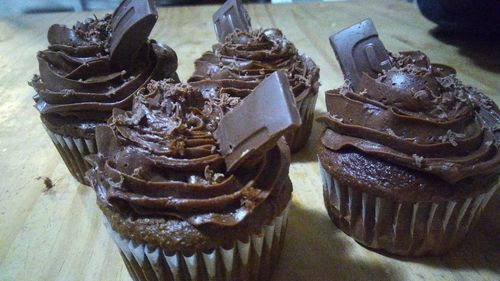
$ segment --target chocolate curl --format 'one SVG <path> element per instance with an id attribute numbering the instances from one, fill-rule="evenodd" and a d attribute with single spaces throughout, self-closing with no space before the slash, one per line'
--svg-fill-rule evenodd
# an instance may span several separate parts
<path id="1" fill-rule="evenodd" d="M 220 43 L 223 43 L 228 35 L 238 30 L 247 32 L 251 30 L 251 23 L 250 18 L 247 11 L 242 4 L 241 0 L 227 0 L 213 15 L 213 21 L 217 38 Z"/>
<path id="2" fill-rule="evenodd" d="M 233 171 L 248 159 L 253 159 L 257 158 L 264 152 L 272 148 L 281 137 L 291 130 L 298 128 L 301 124 L 301 120 L 287 77 L 283 71 L 276 71 L 264 80 L 235 108 L 223 117 L 214 133 L 214 137 L 218 141 L 221 153 L 224 157 L 227 169 L 229 172 Z"/>
<path id="3" fill-rule="evenodd" d="M 113 15 L 111 23 L 112 27 L 112 35 L 110 41 L 110 54 L 112 65 L 119 69 L 125 69 L 128 65 L 132 58 L 136 53 L 146 42 L 158 18 L 158 13 L 153 0 L 125 0 L 118 6 Z"/>
<path id="4" fill-rule="evenodd" d="M 379 73 L 392 67 L 389 55 L 380 39 L 371 19 L 367 19 L 350 27 L 331 35 L 329 39 L 338 61 L 344 74 L 344 78 L 350 81 L 352 88 L 356 91 L 363 73 L 367 74 L 371 77 L 376 78 Z"/>

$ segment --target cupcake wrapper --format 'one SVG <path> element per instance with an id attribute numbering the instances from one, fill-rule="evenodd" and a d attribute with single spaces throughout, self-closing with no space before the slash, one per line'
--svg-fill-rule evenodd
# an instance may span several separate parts
<path id="1" fill-rule="evenodd" d="M 286 140 L 290 147 L 292 153 L 296 152 L 302 148 L 306 144 L 311 133 L 312 127 L 314 120 L 314 111 L 318 94 L 311 89 L 309 94 L 298 104 L 298 109 L 301 117 L 302 123 L 300 127 L 285 135 Z"/>
<path id="2" fill-rule="evenodd" d="M 227 249 L 222 246 L 193 253 L 174 252 L 158 247 L 151 247 L 147 245 L 135 242 L 121 235 L 113 230 L 105 218 L 104 221 L 105 226 L 118 247 L 123 260 L 133 280 L 140 281 L 146 280 L 151 281 L 209 281 L 236 280 L 240 281 L 255 280 L 269 280 L 273 268 L 277 262 L 284 242 L 289 206 L 287 206 L 284 211 L 269 224 L 263 227 L 259 234 L 253 234 L 243 241 L 238 240 L 233 242 L 233 247 Z"/>
<path id="3" fill-rule="evenodd" d="M 91 166 L 84 160 L 84 156 L 91 154 L 95 154 L 97 151 L 97 147 L 95 139 L 75 138 L 68 136 L 64 136 L 53 132 L 44 126 L 48 134 L 51 138 L 60 155 L 65 163 L 72 176 L 82 184 L 88 185 L 85 179 L 85 173 Z"/>
<path id="4" fill-rule="evenodd" d="M 430 202 L 397 202 L 390 199 L 372 195 L 341 184 L 327 172 L 320 163 L 321 174 L 322 174 L 325 204 L 332 221 L 344 232 L 366 247 L 383 250 L 393 254 L 405 256 L 440 255 L 445 253 L 463 240 L 470 229 L 480 216 L 484 208 L 498 187 L 498 183 L 487 192 L 477 196 L 455 201 L 445 201 L 436 203 Z"/>

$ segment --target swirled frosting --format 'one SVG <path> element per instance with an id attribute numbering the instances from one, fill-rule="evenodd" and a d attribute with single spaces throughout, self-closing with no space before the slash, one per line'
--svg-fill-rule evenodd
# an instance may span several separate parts
<path id="1" fill-rule="evenodd" d="M 326 147 L 335 151 L 352 148 L 392 163 L 439 176 L 448 182 L 453 183 L 469 177 L 485 174 L 491 174 L 500 172 L 500 154 L 492 132 L 492 128 L 488 127 L 478 115 L 479 103 L 485 103 L 498 110 L 495 104 L 477 89 L 463 85 L 454 75 L 454 70 L 445 66 L 431 64 L 426 56 L 420 52 L 407 52 L 391 56 L 394 67 L 375 78 L 364 75 L 357 91 L 352 91 L 348 82 L 341 88 L 326 92 L 328 113 L 318 119 L 328 126 L 320 141 Z"/>
<path id="2" fill-rule="evenodd" d="M 169 84 L 167 80 L 149 82 L 146 92 L 136 96 L 131 112 L 115 108 L 107 126 L 98 126 L 96 136 L 99 153 L 88 158 L 94 167 L 88 175 L 100 201 L 109 206 L 124 208 L 142 216 L 160 216 L 184 220 L 195 226 L 230 227 L 251 219 L 253 211 L 266 201 L 285 193 L 289 199 L 292 191 L 285 186 L 290 162 L 288 147 L 281 140 L 258 161 L 241 168 L 232 173 L 226 172 L 223 158 L 218 151 L 218 146 L 212 134 L 216 128 L 221 117 L 239 103 L 239 98 L 231 97 L 212 82 L 199 82 L 188 84 Z"/>
<path id="3" fill-rule="evenodd" d="M 196 81 L 208 79 L 220 82 L 227 92 L 235 96 L 243 97 L 247 95 L 268 75 L 277 70 L 285 70 L 297 102 L 312 94 L 317 94 L 318 89 L 319 69 L 313 61 L 305 55 L 300 55 L 294 45 L 284 37 L 279 29 L 269 28 L 271 29 L 260 29 L 248 32 L 237 31 L 226 37 L 225 43 L 213 45 L 213 51 L 208 51 L 195 61 L 195 70 L 189 81 Z"/>
<path id="4" fill-rule="evenodd" d="M 111 36 L 111 21 L 112 15 L 108 14 L 102 19 L 88 19 L 83 22 L 79 22 L 71 28 L 55 24 L 49 29 L 48 34 L 49 48 L 37 54 L 40 75 L 35 75 L 31 82 L 37 93 L 35 97 L 36 107 L 43 116 L 63 116 L 67 120 L 72 120 L 76 122 L 105 122 L 114 107 L 129 108 L 132 100 L 131 95 L 151 79 L 161 79 L 167 77 L 176 78 L 177 58 L 175 52 L 168 47 L 151 40 L 144 45 L 131 60 L 130 67 L 126 69 L 115 69 L 111 64 L 109 54 L 109 40 Z"/>

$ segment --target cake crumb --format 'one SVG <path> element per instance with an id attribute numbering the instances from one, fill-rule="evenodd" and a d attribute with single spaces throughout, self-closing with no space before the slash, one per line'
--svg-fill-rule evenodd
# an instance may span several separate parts
<path id="1" fill-rule="evenodd" d="M 45 191 L 47 191 L 53 188 L 55 185 L 52 180 L 48 177 L 42 176 L 40 176 L 35 179 L 37 180 L 42 180 L 43 178 L 43 182 L 45 186 Z"/>

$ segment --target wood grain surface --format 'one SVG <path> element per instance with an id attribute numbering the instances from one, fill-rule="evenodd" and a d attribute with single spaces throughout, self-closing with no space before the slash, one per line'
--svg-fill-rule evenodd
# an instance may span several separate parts
<path id="1" fill-rule="evenodd" d="M 93 191 L 72 178 L 47 135 L 42 128 L 37 111 L 33 107 L 32 96 L 34 92 L 26 83 L 37 70 L 36 52 L 47 47 L 46 31 L 52 23 L 72 24 L 93 14 L 90 13 L 54 13 L 0 19 L 0 281 L 45 280 L 130 280 L 116 248 L 103 227 Z M 295 190 L 285 248 L 279 265 L 274 274 L 273 281 L 382 280 L 500 280 L 500 195 L 496 194 L 486 209 L 483 217 L 460 248 L 446 256 L 420 259 L 395 259 L 366 249 L 354 242 L 331 223 L 323 206 L 322 187 L 314 147 L 322 128 L 316 123 L 311 138 L 306 148 L 294 155 L 290 171 Z M 321 68 L 321 91 L 316 113 L 325 112 L 323 92 L 343 83 L 341 72 L 328 43 L 328 35 L 369 16 L 373 19 L 387 48 L 394 51 L 419 49 L 425 51 L 434 62 L 449 64 L 457 68 L 459 77 L 465 82 L 481 89 L 500 103 L 500 43 L 493 44 L 479 38 L 463 40 L 433 33 L 434 24 L 424 19 L 413 5 L 390 0 L 384 1 L 353 1 L 328 3 L 277 5 L 248 5 L 254 27 L 279 27 L 298 48 L 313 58 Z M 181 7 L 160 9 L 160 19 L 151 37 L 169 45 L 176 50 L 180 61 L 178 73 L 183 81 L 193 72 L 193 61 L 215 42 L 211 16 L 217 6 Z M 43 177 L 49 177 L 55 186 L 47 191 Z"/>

